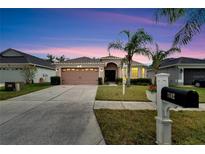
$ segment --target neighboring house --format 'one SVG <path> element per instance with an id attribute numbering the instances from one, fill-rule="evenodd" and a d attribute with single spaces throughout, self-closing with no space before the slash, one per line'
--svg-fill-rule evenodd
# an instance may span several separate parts
<path id="1" fill-rule="evenodd" d="M 31 55 L 10 48 L 0 53 L 0 83 L 9 82 L 25 82 L 25 79 L 22 73 L 22 68 L 26 65 L 32 65 L 36 66 L 37 70 L 34 80 L 34 83 L 36 83 L 40 82 L 40 80 L 44 82 L 50 82 L 50 76 L 54 76 L 56 75 L 56 71 L 54 65 L 47 61 Z"/>
<path id="2" fill-rule="evenodd" d="M 122 78 L 122 58 L 112 56 L 108 56 L 106 57 L 98 58 L 98 59 L 86 57 L 82 57 L 68 60 L 62 63 L 56 63 L 57 70 L 57 74 L 59 77 L 60 75 L 62 80 L 62 84 L 97 84 L 98 82 L 98 78 L 102 78 L 103 82 L 105 81 L 109 82 L 113 82 L 118 78 Z M 147 66 L 135 61 L 133 61 L 132 64 L 131 78 L 145 78 L 146 76 Z"/>
<path id="3" fill-rule="evenodd" d="M 160 69 L 158 73 L 169 73 L 170 75 L 169 79 L 169 83 L 175 85 L 191 85 L 194 79 L 205 79 L 205 58 L 204 60 L 185 57 L 181 57 L 179 58 L 169 58 L 164 60 L 160 65 Z M 150 69 L 148 69 L 147 73 L 148 77 L 153 79 L 154 75 L 154 72 Z"/>

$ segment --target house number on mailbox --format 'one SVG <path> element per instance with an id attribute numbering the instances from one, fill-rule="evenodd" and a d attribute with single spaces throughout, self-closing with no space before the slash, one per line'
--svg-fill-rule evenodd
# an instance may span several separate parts
<path id="1" fill-rule="evenodd" d="M 167 98 L 169 98 L 175 100 L 175 93 L 173 93 L 167 92 Z"/>

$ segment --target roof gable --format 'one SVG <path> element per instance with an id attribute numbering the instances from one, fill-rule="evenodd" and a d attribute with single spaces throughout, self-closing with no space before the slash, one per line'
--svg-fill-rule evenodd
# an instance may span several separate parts
<path id="1" fill-rule="evenodd" d="M 23 54 L 13 49 L 8 49 L 1 53 L 2 56 L 7 57 L 22 57 L 23 55 Z"/>
<path id="2" fill-rule="evenodd" d="M 0 63 L 8 63 L 6 64 L 13 63 L 27 63 L 37 65 L 42 67 L 51 68 L 49 69 L 54 69 L 54 66 L 49 62 L 40 58 L 33 56 L 17 50 L 13 49 L 12 50 L 11 48 L 6 50 L 1 53 L 0 54 Z"/>
<path id="3" fill-rule="evenodd" d="M 99 63 L 100 61 L 100 60 L 96 58 L 84 57 L 81 57 L 72 59 L 66 61 L 66 63 Z"/>
<path id="4" fill-rule="evenodd" d="M 122 59 L 122 58 L 114 56 L 109 55 L 109 56 L 102 57 L 99 59 Z"/>
<path id="5" fill-rule="evenodd" d="M 167 67 L 175 65 L 191 64 L 205 64 L 205 60 L 204 59 L 200 59 L 185 57 L 180 57 L 178 58 L 170 58 L 166 59 L 161 62 L 160 67 Z"/>

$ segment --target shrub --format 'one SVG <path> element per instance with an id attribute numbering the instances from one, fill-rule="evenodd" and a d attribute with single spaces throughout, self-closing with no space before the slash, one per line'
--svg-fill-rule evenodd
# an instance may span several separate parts
<path id="1" fill-rule="evenodd" d="M 116 80 L 116 84 L 122 84 L 122 78 L 117 78 Z"/>
<path id="2" fill-rule="evenodd" d="M 151 79 L 149 78 L 140 78 L 136 79 L 131 79 L 130 81 L 132 86 L 133 85 L 142 85 L 146 86 L 147 85 L 151 85 L 152 83 Z M 122 84 L 122 78 L 117 78 L 116 80 L 116 84 Z"/>
<path id="3" fill-rule="evenodd" d="M 51 78 L 50 76 L 51 84 L 52 85 L 60 85 L 61 81 L 60 83 L 60 77 L 58 76 L 52 76 Z"/>
<path id="4" fill-rule="evenodd" d="M 102 78 L 100 77 L 98 77 L 98 85 L 102 85 L 103 83 Z"/>
<path id="5" fill-rule="evenodd" d="M 137 79 L 131 79 L 131 81 L 130 81 L 132 85 L 151 85 L 152 83 L 151 79 L 149 78 L 139 78 Z"/>
<path id="6" fill-rule="evenodd" d="M 150 85 L 148 88 L 149 91 L 152 92 L 157 92 L 157 88 L 156 85 Z"/>

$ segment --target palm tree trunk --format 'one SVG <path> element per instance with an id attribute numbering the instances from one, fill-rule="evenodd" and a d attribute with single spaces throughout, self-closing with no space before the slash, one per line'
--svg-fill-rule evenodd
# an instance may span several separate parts
<path id="1" fill-rule="evenodd" d="M 154 72 L 154 84 L 156 87 L 156 76 L 158 72 L 156 69 Z"/>
<path id="2" fill-rule="evenodd" d="M 131 72 L 131 65 L 132 57 L 130 55 L 128 58 L 128 71 L 127 69 L 128 76 L 127 85 L 129 88 L 130 84 L 130 80 L 131 76 L 130 78 Z"/>

